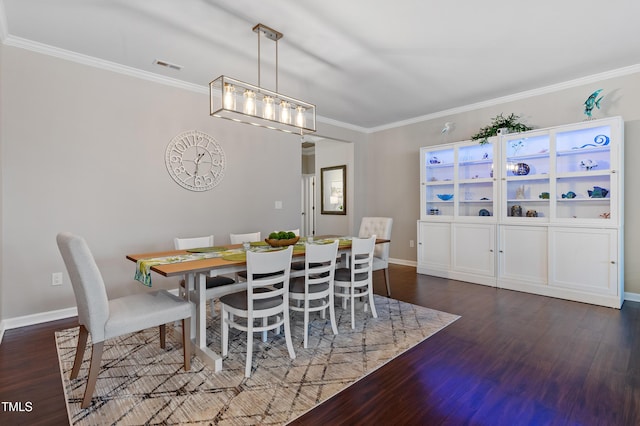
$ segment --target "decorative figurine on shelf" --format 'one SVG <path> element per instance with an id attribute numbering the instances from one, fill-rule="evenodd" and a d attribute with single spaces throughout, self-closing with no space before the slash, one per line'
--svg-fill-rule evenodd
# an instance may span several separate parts
<path id="1" fill-rule="evenodd" d="M 538 214 L 536 210 L 528 210 L 526 213 L 526 217 L 538 217 Z"/>
<path id="2" fill-rule="evenodd" d="M 576 193 L 572 191 L 568 191 L 566 194 L 562 194 L 562 198 L 565 199 L 572 199 L 576 197 Z"/>
<path id="3" fill-rule="evenodd" d="M 598 166 L 597 162 L 593 160 L 589 159 L 584 159 L 580 161 L 579 166 L 589 171 Z"/>
<path id="4" fill-rule="evenodd" d="M 599 147 L 608 145 L 610 143 L 610 139 L 608 136 L 604 135 L 597 135 L 594 139 L 594 143 L 585 144 L 579 147 L 575 147 L 571 149 L 581 149 L 589 147 Z"/>
<path id="5" fill-rule="evenodd" d="M 511 208 L 511 216 L 514 217 L 522 217 L 522 207 L 518 205 L 513 205 Z"/>
<path id="6" fill-rule="evenodd" d="M 585 107 L 584 114 L 587 115 L 586 120 L 591 120 L 595 118 L 592 116 L 592 112 L 594 107 L 600 109 L 600 102 L 604 96 L 599 97 L 597 96 L 601 93 L 602 89 L 598 89 L 589 96 L 584 103 Z"/>
<path id="7" fill-rule="evenodd" d="M 429 159 L 429 163 L 432 164 L 441 164 L 441 161 L 436 156 L 433 156 Z"/>
<path id="8" fill-rule="evenodd" d="M 604 198 L 608 195 L 608 191 L 607 189 L 596 186 L 594 186 L 593 190 L 589 190 L 587 191 L 590 198 Z"/>
<path id="9" fill-rule="evenodd" d="M 602 218 L 609 219 L 610 217 L 610 212 L 606 212 L 599 215 Z"/>
<path id="10" fill-rule="evenodd" d="M 525 186 L 523 185 L 517 188 L 516 189 L 516 199 L 524 199 L 525 197 Z"/>
<path id="11" fill-rule="evenodd" d="M 539 196 L 540 199 L 549 199 L 550 197 L 550 196 L 549 192 L 542 192 Z"/>

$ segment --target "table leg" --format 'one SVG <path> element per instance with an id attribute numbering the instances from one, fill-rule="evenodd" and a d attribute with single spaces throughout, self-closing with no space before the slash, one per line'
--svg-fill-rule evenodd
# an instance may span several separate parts
<path id="1" fill-rule="evenodd" d="M 199 273 L 196 282 L 196 332 L 194 344 L 194 351 L 200 358 L 206 364 L 217 372 L 222 370 L 222 359 L 220 355 L 215 352 L 210 350 L 207 345 L 206 332 L 207 298 L 206 300 L 206 279 L 208 274 L 204 273 Z"/>

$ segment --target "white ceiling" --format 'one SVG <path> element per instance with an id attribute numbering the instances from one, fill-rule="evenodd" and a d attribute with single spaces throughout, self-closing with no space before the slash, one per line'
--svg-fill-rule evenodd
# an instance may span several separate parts
<path id="1" fill-rule="evenodd" d="M 640 0 L 543 0 L 524 2 L 509 0 L 395 0 L 219 0 L 3 0 L 4 22 L 0 6 L 0 27 L 4 24 L 5 39 L 25 39 L 203 86 L 222 74 L 257 84 L 257 36 L 251 28 L 260 22 L 285 34 L 279 43 L 279 92 L 316 104 L 319 116 L 360 127 L 374 128 L 417 117 L 640 64 Z M 263 40 L 261 85 L 275 90 L 275 42 Z M 154 65 L 156 58 L 184 67 L 179 71 Z"/>

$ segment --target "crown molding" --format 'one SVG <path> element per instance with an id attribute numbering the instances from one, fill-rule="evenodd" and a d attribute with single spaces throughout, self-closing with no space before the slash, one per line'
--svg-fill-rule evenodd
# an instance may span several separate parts
<path id="1" fill-rule="evenodd" d="M 86 65 L 130 76 L 187 90 L 198 93 L 209 93 L 208 87 L 185 82 L 180 80 L 141 70 L 113 62 L 78 53 L 22 38 L 9 35 L 4 41 L 5 45 L 24 49 Z"/>
<path id="2" fill-rule="evenodd" d="M 628 75 L 640 72 L 640 64 L 633 65 L 600 73 L 556 84 L 517 93 L 489 100 L 454 108 L 433 113 L 376 127 L 367 128 L 367 133 L 372 133 L 417 123 L 475 110 L 483 108 L 502 104 L 541 95 L 560 91 L 566 89 L 589 84 L 609 79 Z"/>

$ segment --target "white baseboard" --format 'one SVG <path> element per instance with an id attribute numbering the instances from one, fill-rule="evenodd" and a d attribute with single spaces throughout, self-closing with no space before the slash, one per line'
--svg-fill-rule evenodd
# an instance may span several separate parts
<path id="1" fill-rule="evenodd" d="M 3 320 L 0 326 L 0 343 L 2 342 L 2 338 L 5 330 L 23 327 L 72 317 L 77 316 L 77 307 L 72 307 L 63 309 L 22 316 Z"/>
<path id="2" fill-rule="evenodd" d="M 640 302 L 640 294 L 636 293 L 625 292 L 624 295 L 624 300 L 627 301 Z"/>
<path id="3" fill-rule="evenodd" d="M 417 267 L 417 261 L 406 260 L 404 259 L 388 258 L 389 263 L 407 266 L 416 267 Z"/>

